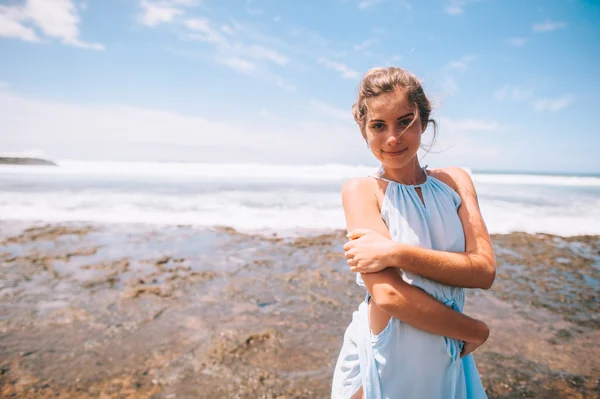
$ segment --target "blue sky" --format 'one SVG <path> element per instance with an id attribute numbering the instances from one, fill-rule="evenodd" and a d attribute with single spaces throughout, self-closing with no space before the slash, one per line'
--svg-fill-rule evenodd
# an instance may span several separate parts
<path id="1" fill-rule="evenodd" d="M 421 78 L 436 107 L 433 116 L 440 124 L 438 143 L 422 162 L 434 167 L 456 165 L 478 169 L 600 173 L 598 97 L 600 93 L 600 3 L 596 1 L 440 0 L 318 0 L 294 1 L 270 0 L 2 0 L 0 10 L 0 153 L 40 154 L 55 159 L 176 160 L 206 162 L 258 162 L 314 164 L 332 163 L 375 164 L 349 112 L 361 77 L 370 67 L 394 65 L 406 68 Z"/>

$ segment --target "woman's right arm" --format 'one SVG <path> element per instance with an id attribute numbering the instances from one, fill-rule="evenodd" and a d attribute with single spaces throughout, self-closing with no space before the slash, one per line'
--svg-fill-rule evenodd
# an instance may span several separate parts
<path id="1" fill-rule="evenodd" d="M 486 341 L 489 334 L 489 330 L 486 324 L 480 321 L 469 317 L 446 306 L 422 290 L 407 283 L 402 279 L 397 270 L 388 268 L 376 273 L 366 273 L 362 274 L 366 287 L 377 307 L 392 316 L 418 329 L 434 334 L 473 343 L 482 343 Z M 381 217 L 373 182 L 364 178 L 358 178 L 347 181 L 344 185 L 342 191 L 342 199 L 348 232 L 358 228 L 365 229 L 370 229 L 389 238 L 389 231 Z"/>

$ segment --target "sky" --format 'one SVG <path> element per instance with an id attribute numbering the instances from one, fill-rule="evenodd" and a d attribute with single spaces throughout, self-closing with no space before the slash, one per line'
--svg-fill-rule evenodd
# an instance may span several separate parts
<path id="1" fill-rule="evenodd" d="M 304 0 L 0 0 L 0 154 L 23 154 L 59 159 L 301 164 L 376 164 L 350 114 L 360 79 L 373 66 L 398 66 L 417 74 L 434 105 L 433 117 L 439 123 L 438 140 L 421 162 L 431 167 L 462 166 L 478 170 L 580 173 L 600 173 L 600 109 L 597 102 L 600 95 L 600 0 Z M 422 138 L 425 144 L 432 142 L 432 128 Z"/>

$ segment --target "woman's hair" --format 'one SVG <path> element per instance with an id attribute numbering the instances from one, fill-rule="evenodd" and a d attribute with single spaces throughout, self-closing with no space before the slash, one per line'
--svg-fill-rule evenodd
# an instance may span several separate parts
<path id="1" fill-rule="evenodd" d="M 366 141 L 366 122 L 368 110 L 368 100 L 378 96 L 384 93 L 392 92 L 399 88 L 405 92 L 409 103 L 413 104 L 418 109 L 418 115 L 424 128 L 431 122 L 434 126 L 434 141 L 437 135 L 437 124 L 430 116 L 432 108 L 431 104 L 422 87 L 421 83 L 416 76 L 407 71 L 397 67 L 389 67 L 385 68 L 373 68 L 368 71 L 363 78 L 358 88 L 358 94 L 356 103 L 352 107 L 353 117 L 358 125 L 363 136 Z"/>

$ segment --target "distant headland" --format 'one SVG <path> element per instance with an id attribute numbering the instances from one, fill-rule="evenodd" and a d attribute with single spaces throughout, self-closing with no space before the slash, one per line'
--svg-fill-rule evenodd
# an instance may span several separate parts
<path id="1" fill-rule="evenodd" d="M 57 164 L 51 161 L 39 158 L 27 157 L 0 157 L 0 165 L 38 165 L 57 166 Z"/>

